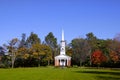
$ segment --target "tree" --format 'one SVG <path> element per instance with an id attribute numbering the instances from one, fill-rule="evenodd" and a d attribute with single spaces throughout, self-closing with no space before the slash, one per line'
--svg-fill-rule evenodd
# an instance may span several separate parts
<path id="1" fill-rule="evenodd" d="M 15 65 L 15 67 L 21 67 L 25 66 L 25 63 L 24 63 L 27 58 L 28 60 L 28 56 L 26 56 L 26 54 L 30 55 L 28 53 L 28 49 L 25 47 L 19 47 L 17 50 L 18 54 L 16 58 Z"/>
<path id="2" fill-rule="evenodd" d="M 111 67 L 120 67 L 119 64 L 120 66 L 120 43 L 118 35 L 116 39 L 116 36 L 113 40 L 109 40 L 108 42 L 109 56 L 109 62 L 111 65 Z"/>
<path id="3" fill-rule="evenodd" d="M 48 66 L 50 64 L 50 60 L 52 60 L 52 53 L 50 47 L 44 44 L 40 44 L 36 43 L 38 44 L 33 44 L 33 46 L 31 48 L 32 53 L 33 57 L 37 59 L 38 61 L 38 66 L 40 66 L 40 64 L 43 60 L 47 60 Z"/>
<path id="4" fill-rule="evenodd" d="M 72 50 L 73 52 L 72 57 L 73 61 L 75 61 L 78 65 L 78 62 L 81 67 L 82 65 L 86 60 L 88 56 L 89 47 L 87 41 L 85 39 L 81 38 L 76 38 L 78 39 L 73 39 L 71 44 L 72 46 Z"/>
<path id="5" fill-rule="evenodd" d="M 68 56 L 72 56 L 73 51 L 71 47 L 69 46 L 71 45 L 67 45 L 65 51 L 66 49 L 66 53 Z"/>
<path id="6" fill-rule="evenodd" d="M 33 44 L 31 48 L 31 52 L 34 58 L 37 58 L 38 62 L 38 66 L 40 66 L 40 60 L 43 60 L 41 59 L 43 55 L 45 55 L 44 51 L 42 49 L 42 45 L 38 43 L 35 44 Z"/>
<path id="7" fill-rule="evenodd" d="M 19 41 L 18 49 L 17 50 L 18 54 L 15 61 L 15 67 L 23 67 L 24 65 L 25 58 L 24 57 L 25 54 L 28 54 L 28 49 L 26 43 L 26 34 L 24 32 L 21 37 L 23 38 Z"/>
<path id="8" fill-rule="evenodd" d="M 17 50 L 19 46 L 19 40 L 16 38 L 12 39 L 8 44 L 7 46 L 6 44 L 7 49 L 9 50 L 9 54 L 11 58 L 12 68 L 14 68 L 14 64 L 16 57 L 18 54 Z"/>
<path id="9" fill-rule="evenodd" d="M 99 39 L 97 40 L 97 44 L 96 44 L 98 48 L 99 49 L 107 56 L 109 52 L 108 47 L 107 40 Z"/>
<path id="10" fill-rule="evenodd" d="M 115 63 L 119 62 L 119 58 L 118 54 L 114 51 L 111 51 L 110 53 L 110 57 L 113 62 Z"/>
<path id="11" fill-rule="evenodd" d="M 47 61 L 47 65 L 50 65 L 50 60 L 52 60 L 52 53 L 51 48 L 47 45 L 43 45 L 45 54 L 44 60 Z"/>
<path id="12" fill-rule="evenodd" d="M 120 33 L 118 34 L 116 34 L 114 38 L 114 40 L 119 41 L 120 41 Z"/>
<path id="13" fill-rule="evenodd" d="M 95 46 L 97 45 L 97 39 L 95 35 L 94 37 L 94 34 L 92 32 L 85 35 L 87 36 L 86 39 L 88 41 L 90 48 L 91 46 L 91 51 L 93 51 L 99 47 Z"/>
<path id="14" fill-rule="evenodd" d="M 108 61 L 107 60 L 107 57 L 102 53 L 103 52 L 99 50 L 95 50 L 92 54 L 92 55 L 91 59 L 93 64 L 99 66 L 104 62 Z"/>
<path id="15" fill-rule="evenodd" d="M 26 43 L 28 48 L 29 48 L 34 44 L 41 43 L 41 41 L 37 34 L 36 34 L 32 32 L 31 32 L 30 36 L 27 38 Z"/>
<path id="16" fill-rule="evenodd" d="M 1 45 L 0 48 L 0 64 L 3 64 L 3 58 L 5 55 L 5 50 Z"/>
<path id="17" fill-rule="evenodd" d="M 118 34 L 118 36 L 113 39 L 115 40 L 113 40 L 115 44 L 114 43 L 115 47 L 116 48 L 114 48 L 117 53 L 119 57 L 120 60 L 120 34 Z"/>
<path id="18" fill-rule="evenodd" d="M 20 49 L 22 47 L 26 47 L 26 34 L 24 32 L 22 35 L 22 38 L 19 45 Z"/>
<path id="19" fill-rule="evenodd" d="M 97 48 L 96 43 L 97 45 L 97 40 L 96 36 L 93 36 L 95 35 L 91 32 L 87 34 L 86 35 L 86 39 L 89 45 L 89 49 L 90 47 L 89 52 L 90 63 L 90 67 L 92 64 L 91 59 L 91 55 L 93 51 Z"/>
<path id="20" fill-rule="evenodd" d="M 49 46 L 50 46 L 50 47 L 52 51 L 52 59 L 54 60 L 55 53 L 57 50 L 57 37 L 56 39 L 51 31 L 45 38 L 45 44 Z"/>
<path id="21" fill-rule="evenodd" d="M 5 54 L 5 50 L 1 45 L 0 47 L 0 56 L 4 56 Z"/>

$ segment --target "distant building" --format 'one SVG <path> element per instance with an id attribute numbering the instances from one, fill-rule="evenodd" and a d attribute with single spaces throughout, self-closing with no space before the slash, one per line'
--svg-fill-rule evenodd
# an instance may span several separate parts
<path id="1" fill-rule="evenodd" d="M 60 55 L 56 56 L 55 59 L 55 66 L 71 66 L 71 57 L 66 55 L 65 50 L 65 44 L 64 35 L 64 31 L 62 29 L 62 37 L 60 51 Z"/>

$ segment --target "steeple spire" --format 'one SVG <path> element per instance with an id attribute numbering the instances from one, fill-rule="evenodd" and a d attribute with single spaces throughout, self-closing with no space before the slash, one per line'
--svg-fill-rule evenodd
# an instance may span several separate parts
<path id="1" fill-rule="evenodd" d="M 65 55 L 65 44 L 64 35 L 64 31 L 62 29 L 62 36 L 61 45 L 61 49 L 60 53 L 61 55 Z"/>
<path id="2" fill-rule="evenodd" d="M 64 30 L 62 30 L 62 41 L 64 41 Z"/>

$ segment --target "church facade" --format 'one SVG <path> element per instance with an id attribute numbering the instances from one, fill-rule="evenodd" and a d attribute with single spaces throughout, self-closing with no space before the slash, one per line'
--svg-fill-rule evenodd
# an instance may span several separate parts
<path id="1" fill-rule="evenodd" d="M 60 55 L 56 56 L 55 57 L 55 66 L 69 66 L 67 67 L 71 66 L 71 57 L 66 55 L 65 50 L 65 44 L 64 35 L 64 31 L 62 31 L 62 37 L 60 51 Z"/>

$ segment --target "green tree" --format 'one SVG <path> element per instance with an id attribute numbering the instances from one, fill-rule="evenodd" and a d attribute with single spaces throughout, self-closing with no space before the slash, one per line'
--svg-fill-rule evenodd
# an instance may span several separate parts
<path id="1" fill-rule="evenodd" d="M 5 50 L 1 45 L 0 47 L 0 56 L 4 56 L 5 54 Z"/>
<path id="2" fill-rule="evenodd" d="M 19 45 L 20 49 L 22 47 L 26 47 L 26 34 L 24 32 L 22 35 L 22 38 Z"/>
<path id="3" fill-rule="evenodd" d="M 90 67 L 92 64 L 91 59 L 91 55 L 93 51 L 94 52 L 97 48 L 98 49 L 96 45 L 97 44 L 97 40 L 96 36 L 93 36 L 95 35 L 91 32 L 87 34 L 86 35 L 86 39 L 88 43 L 90 48 L 89 51 L 89 57 Z"/>
<path id="4" fill-rule="evenodd" d="M 104 55 L 109 59 L 109 48 L 108 47 L 107 40 L 99 39 L 97 40 L 97 44 L 96 44 L 99 50 L 101 50 Z"/>
<path id="5" fill-rule="evenodd" d="M 49 46 L 50 46 L 50 47 L 52 51 L 52 60 L 54 60 L 54 57 L 57 50 L 57 37 L 56 39 L 51 31 L 45 38 L 45 44 Z"/>
<path id="6" fill-rule="evenodd" d="M 5 56 L 5 50 L 1 45 L 0 47 L 0 68 L 4 67 L 3 68 L 5 67 L 4 61 L 5 62 L 4 58 Z"/>
<path id="7" fill-rule="evenodd" d="M 89 48 L 88 44 L 86 40 L 82 38 L 75 38 L 77 39 L 73 39 L 71 44 L 72 46 L 72 52 L 73 50 L 72 58 L 78 65 L 78 62 L 81 67 L 82 65 L 87 59 Z"/>
<path id="8" fill-rule="evenodd" d="M 41 43 L 41 41 L 37 34 L 36 34 L 32 32 L 31 32 L 30 36 L 27 38 L 26 43 L 28 48 L 29 48 L 34 44 Z"/>
<path id="9" fill-rule="evenodd" d="M 98 49 L 97 44 L 97 39 L 95 35 L 94 37 L 94 35 L 91 31 L 91 33 L 86 34 L 86 40 L 88 41 L 90 48 L 91 46 L 91 51 L 96 51 L 94 50 Z"/>

